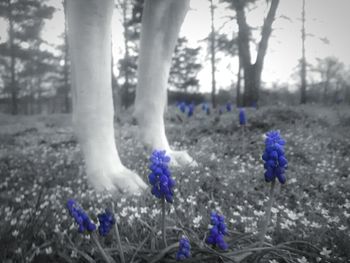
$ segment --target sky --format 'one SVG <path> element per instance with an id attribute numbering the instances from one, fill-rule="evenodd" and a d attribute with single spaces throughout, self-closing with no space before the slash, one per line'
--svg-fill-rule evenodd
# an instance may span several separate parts
<path id="1" fill-rule="evenodd" d="M 350 24 L 349 14 L 350 6 L 350 0 L 306 0 L 306 30 L 307 34 L 306 45 L 306 56 L 308 63 L 315 64 L 317 58 L 332 56 L 336 57 L 346 65 L 350 65 L 350 36 L 349 32 Z M 273 30 L 264 64 L 262 80 L 268 88 L 275 84 L 288 84 L 289 89 L 294 90 L 297 86 L 299 81 L 296 77 L 296 67 L 301 56 L 301 10 L 302 0 L 281 0 L 273 26 Z M 192 47 L 202 46 L 200 57 L 203 68 L 198 76 L 200 83 L 200 91 L 210 91 L 211 87 L 210 61 L 207 53 L 206 42 L 202 40 L 208 36 L 210 29 L 210 16 L 209 1 L 203 0 L 191 0 L 189 11 L 181 28 L 180 36 L 185 36 Z M 238 59 L 220 55 L 218 63 L 216 77 L 219 88 L 227 89 L 235 82 L 238 63 Z M 57 43 L 61 41 L 59 37 L 63 32 L 64 24 L 64 17 L 60 0 L 50 0 L 50 2 L 59 9 L 51 20 L 47 21 L 42 37 L 52 43 Z M 116 61 L 123 56 L 123 31 L 121 23 L 121 12 L 115 11 L 112 26 L 113 34 L 113 53 Z M 229 16 L 234 13 L 227 11 L 221 3 L 215 11 L 215 28 L 230 34 L 237 29 L 235 20 L 227 22 Z M 261 26 L 267 10 L 266 1 L 260 1 L 260 5 L 247 14 L 248 22 L 253 27 Z M 0 42 L 6 40 L 6 23 L 0 20 Z M 260 39 L 259 29 L 254 32 L 253 36 Z M 325 44 L 321 39 L 328 39 L 329 44 Z M 218 2 L 218 0 L 214 0 L 214 4 Z M 113 70 L 117 73 L 117 67 Z M 254 55 L 254 46 L 252 51 Z"/>
<path id="2" fill-rule="evenodd" d="M 350 7 L 350 0 L 306 0 L 306 31 L 308 35 L 306 41 L 306 55 L 308 63 L 315 64 L 317 58 L 323 58 L 329 56 L 335 56 L 346 65 L 350 65 L 350 35 L 349 31 L 350 25 L 349 13 Z M 273 30 L 264 64 L 262 79 L 268 87 L 275 83 L 283 84 L 288 83 L 291 89 L 295 89 L 299 81 L 295 77 L 296 67 L 301 56 L 301 14 L 302 0 L 280 0 L 275 22 L 274 20 Z M 208 35 L 210 27 L 210 16 L 209 5 L 203 5 L 203 0 L 192 0 L 191 3 L 192 10 L 189 11 L 183 25 L 181 33 L 186 36 L 191 36 L 192 39 L 203 39 Z M 221 59 L 218 75 L 219 82 L 222 87 L 229 86 L 236 78 L 237 67 L 238 63 L 237 59 Z M 248 23 L 253 26 L 261 26 L 267 10 L 264 0 L 261 5 L 247 15 Z M 201 85 L 203 90 L 210 90 L 210 66 L 206 66 L 199 75 L 201 80 Z M 220 28 L 228 14 L 224 9 L 217 9 L 215 13 L 217 18 L 216 28 Z M 233 29 L 237 31 L 236 22 L 232 21 L 227 26 L 232 31 Z M 253 36 L 260 40 L 260 32 L 258 29 Z M 233 65 L 232 70 L 228 70 L 226 66 L 230 61 Z M 330 44 L 325 44 L 320 38 L 327 38 Z M 282 18 L 287 16 L 289 19 Z"/>

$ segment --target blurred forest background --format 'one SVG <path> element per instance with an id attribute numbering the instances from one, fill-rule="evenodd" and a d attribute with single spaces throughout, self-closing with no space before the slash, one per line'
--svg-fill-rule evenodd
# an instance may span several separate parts
<path id="1" fill-rule="evenodd" d="M 279 6 L 284 1 L 274 0 L 263 1 L 255 0 L 202 0 L 201 4 L 207 8 L 210 26 L 207 36 L 193 44 L 189 36 L 180 35 L 174 54 L 168 87 L 168 102 L 184 101 L 198 103 L 210 100 L 214 107 L 230 101 L 239 106 L 248 106 L 280 103 L 294 105 L 309 103 L 318 103 L 329 105 L 342 103 L 350 105 L 350 67 L 338 57 L 325 54 L 308 63 L 308 51 L 304 43 L 315 37 L 325 45 L 332 45 L 325 35 L 316 35 L 307 28 L 308 17 L 307 0 L 289 1 L 298 6 L 299 18 L 296 20 L 278 12 Z M 0 0 L 0 112 L 14 114 L 68 113 L 72 111 L 70 80 L 70 68 L 67 38 L 67 26 L 63 23 L 59 41 L 52 41 L 43 37 L 46 25 L 57 12 L 65 14 L 65 1 L 57 0 Z M 116 111 L 132 106 L 135 95 L 137 63 L 143 4 L 144 0 L 115 0 L 115 17 L 121 28 L 121 34 L 113 38 L 121 47 L 118 54 L 112 57 L 113 76 L 111 76 Z M 298 46 L 292 46 L 300 55 L 297 59 L 298 63 L 290 74 L 290 78 L 280 82 L 270 82 L 262 81 L 262 74 L 264 70 L 264 61 L 268 50 L 269 42 L 273 36 L 274 24 L 277 19 L 283 19 L 298 26 Z M 201 88 L 201 71 L 205 68 L 210 69 L 210 90 Z M 249 14 L 259 9 L 263 15 L 259 26 L 249 25 Z M 222 81 L 223 75 L 218 73 L 222 67 L 228 68 L 226 80 Z M 296 84 L 292 89 L 289 83 L 292 78 Z M 285 60 L 281 54 L 280 59 Z"/>

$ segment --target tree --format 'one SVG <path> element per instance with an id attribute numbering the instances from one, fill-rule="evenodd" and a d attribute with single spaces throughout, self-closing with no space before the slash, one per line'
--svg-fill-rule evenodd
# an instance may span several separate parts
<path id="1" fill-rule="evenodd" d="M 18 79 L 18 85 L 22 87 L 18 95 L 24 100 L 27 107 L 23 111 L 30 114 L 37 113 L 42 113 L 42 103 L 45 93 L 50 92 L 51 94 L 55 93 L 53 82 L 53 76 L 57 76 L 56 70 L 59 68 L 59 60 L 51 53 L 40 48 L 43 42 L 39 40 L 37 40 L 34 46 L 30 50 L 26 50 L 28 55 L 28 59 L 21 61 L 21 70 L 17 73 Z"/>
<path id="2" fill-rule="evenodd" d="M 254 62 L 252 64 L 250 46 L 251 36 L 251 29 L 247 23 L 246 14 L 246 9 L 251 3 L 255 3 L 255 0 L 223 0 L 230 3 L 230 7 L 236 11 L 236 20 L 238 27 L 238 48 L 240 64 L 243 72 L 244 86 L 244 105 L 249 106 L 258 101 L 259 97 L 259 93 L 264 60 L 268 45 L 268 41 L 272 31 L 272 25 L 275 18 L 276 12 L 279 4 L 279 0 L 270 0 L 266 2 L 269 3 L 269 10 L 262 26 L 261 37 L 257 47 L 257 55 Z"/>
<path id="3" fill-rule="evenodd" d="M 59 112 L 67 113 L 71 112 L 72 108 L 71 93 L 70 69 L 69 51 L 68 40 L 68 34 L 67 29 L 68 31 L 67 20 L 67 12 L 66 8 L 67 0 L 62 0 L 62 4 L 64 12 L 65 21 L 64 26 L 64 31 L 60 38 L 64 41 L 55 48 L 59 51 L 59 64 L 55 65 L 57 66 L 56 70 L 59 74 L 55 76 L 52 80 L 57 83 L 56 98 L 56 104 L 58 104 Z"/>
<path id="4" fill-rule="evenodd" d="M 40 38 L 40 33 L 44 24 L 44 19 L 51 18 L 55 8 L 46 5 L 44 1 L 0 0 L 0 17 L 5 18 L 8 22 L 8 41 L 4 43 L 0 46 L 0 55 L 9 59 L 2 59 L 2 63 L 8 63 L 10 82 L 8 85 L 11 91 L 11 110 L 12 114 L 18 114 L 18 95 L 19 91 L 18 80 L 18 73 L 16 69 L 19 63 L 18 60 L 27 60 L 30 58 L 31 48 L 24 48 L 35 46 Z"/>
<path id="5" fill-rule="evenodd" d="M 64 107 L 63 112 L 68 113 L 71 111 L 70 104 L 71 106 L 70 97 L 69 99 L 70 88 L 69 73 L 70 69 L 70 64 L 68 50 L 68 35 L 67 28 L 68 30 L 67 21 L 67 7 L 66 9 L 67 0 L 63 0 L 64 15 L 65 19 L 64 32 L 64 43 L 62 48 L 64 56 L 63 65 L 63 81 L 62 90 L 64 101 Z"/>
<path id="6" fill-rule="evenodd" d="M 189 88 L 194 88 L 198 91 L 199 83 L 197 76 L 198 73 L 202 67 L 198 60 L 198 55 L 201 47 L 195 48 L 191 48 L 187 47 L 187 43 L 188 43 L 187 39 L 183 37 L 178 39 L 178 42 L 175 48 L 174 54 L 172 60 L 172 65 L 170 70 L 169 81 L 170 86 L 174 87 L 178 89 L 183 90 L 187 92 Z"/>
<path id="7" fill-rule="evenodd" d="M 306 95 L 306 88 L 307 84 L 306 77 L 307 79 L 306 72 L 306 66 L 305 47 L 306 34 L 305 31 L 305 0 L 303 0 L 302 5 L 302 27 L 301 31 L 302 43 L 302 51 L 301 66 L 301 70 L 300 74 L 301 78 L 300 103 L 303 104 L 305 104 L 307 100 Z"/>
<path id="8" fill-rule="evenodd" d="M 119 96 L 124 107 L 128 107 L 133 103 L 134 99 L 137 80 L 137 63 L 139 48 L 139 42 L 141 27 L 141 23 L 144 0 L 136 0 L 132 1 L 128 0 L 118 0 L 117 8 L 122 11 L 122 22 L 124 33 L 124 46 L 125 52 L 123 58 L 119 60 L 118 66 L 119 70 L 119 75 L 118 77 L 120 84 Z"/>
<path id="9" fill-rule="evenodd" d="M 323 59 L 317 59 L 318 61 L 317 66 L 312 70 L 319 74 L 320 83 L 319 84 L 322 89 L 321 96 L 324 103 L 329 102 L 331 98 L 335 101 L 339 95 L 340 90 L 345 86 L 345 78 L 346 80 L 345 73 L 344 64 L 340 62 L 337 58 L 333 57 L 327 57 Z"/>
<path id="10" fill-rule="evenodd" d="M 215 10 L 218 6 L 214 4 L 213 0 L 209 0 L 210 6 L 209 4 L 211 24 L 211 29 L 209 34 L 207 38 L 202 39 L 208 41 L 208 52 L 210 60 L 212 81 L 211 100 L 214 107 L 216 106 L 217 102 L 216 72 L 217 68 L 216 66 L 220 59 L 220 52 L 224 53 L 225 57 L 227 55 L 234 57 L 237 53 L 237 37 L 235 32 L 233 32 L 232 37 L 228 37 L 227 33 L 219 33 L 222 29 L 227 23 L 233 19 L 232 17 L 228 17 L 231 19 L 222 24 L 219 28 L 215 29 Z"/>
<path id="11" fill-rule="evenodd" d="M 344 71 L 344 101 L 348 103 L 349 105 L 350 103 L 350 67 L 346 67 L 348 68 Z"/>
<path id="12" fill-rule="evenodd" d="M 60 37 L 62 41 L 59 45 L 55 46 L 56 50 L 60 52 L 56 59 L 57 61 L 53 63 L 56 66 L 55 71 L 56 75 L 52 76 L 52 80 L 56 85 L 56 92 L 55 96 L 56 106 L 56 110 L 62 113 L 68 113 L 72 111 L 72 101 L 70 71 L 70 62 L 68 50 L 67 27 L 65 24 L 65 29 L 63 33 Z M 62 4 L 65 5 L 65 3 Z"/>
<path id="13" fill-rule="evenodd" d="M 214 16 L 214 10 L 215 8 L 213 4 L 213 0 L 210 0 L 210 6 L 211 20 L 211 24 L 210 43 L 211 64 L 212 82 L 212 86 L 211 97 L 213 108 L 216 108 L 216 100 L 215 98 L 216 88 L 215 71 L 216 73 L 215 60 L 215 35 Z"/>
<path id="14" fill-rule="evenodd" d="M 237 47 L 238 47 L 237 39 L 237 35 L 234 31 L 231 38 L 229 38 L 227 34 L 220 34 L 219 32 L 215 35 L 217 35 L 216 40 L 217 38 L 216 44 L 217 48 L 217 52 L 223 52 L 225 56 L 229 56 L 233 57 L 237 55 L 238 51 Z M 237 76 L 237 80 L 236 85 L 232 84 L 233 88 L 236 86 L 236 104 L 237 106 L 241 106 L 241 63 L 239 63 Z"/>

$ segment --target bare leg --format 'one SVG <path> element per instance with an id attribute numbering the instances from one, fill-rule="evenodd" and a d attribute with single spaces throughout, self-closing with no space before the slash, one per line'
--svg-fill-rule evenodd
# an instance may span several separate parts
<path id="1" fill-rule="evenodd" d="M 113 121 L 114 114 L 111 84 L 111 20 L 113 9 L 113 0 L 70 0 L 67 4 L 68 11 L 69 45 L 72 67 L 73 103 L 73 121 L 74 129 L 80 143 L 86 163 L 86 168 L 89 181 L 99 190 L 119 188 L 131 192 L 135 192 L 145 187 L 144 182 L 134 173 L 124 167 L 121 163 L 115 144 Z"/>
<path id="2" fill-rule="evenodd" d="M 177 152 L 171 150 L 165 134 L 164 119 L 164 114 L 167 92 L 167 86 L 172 56 L 181 26 L 189 6 L 189 0 L 146 0 L 143 13 L 141 33 L 141 44 L 138 68 L 138 80 L 135 105 L 135 115 L 140 126 L 141 139 L 145 145 L 153 149 L 166 150 L 171 156 L 175 164 L 188 164 L 193 162 L 192 158 L 185 152 Z"/>

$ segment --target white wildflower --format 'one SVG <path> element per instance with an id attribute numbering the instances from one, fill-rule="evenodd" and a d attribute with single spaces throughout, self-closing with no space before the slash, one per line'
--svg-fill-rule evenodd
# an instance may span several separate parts
<path id="1" fill-rule="evenodd" d="M 296 260 L 300 263 L 308 263 L 309 262 L 304 256 L 300 259 L 298 259 Z"/>
<path id="2" fill-rule="evenodd" d="M 195 228 L 198 228 L 200 225 L 201 219 L 202 221 L 202 217 L 203 216 L 199 215 L 193 219 L 193 223 Z"/>
<path id="3" fill-rule="evenodd" d="M 46 248 L 45 249 L 45 253 L 48 255 L 52 254 L 52 247 L 50 246 Z"/>
<path id="4" fill-rule="evenodd" d="M 322 255 L 326 257 L 329 257 L 330 253 L 331 255 L 331 250 L 328 250 L 324 247 L 323 246 L 321 253 L 320 251 L 320 255 Z"/>

